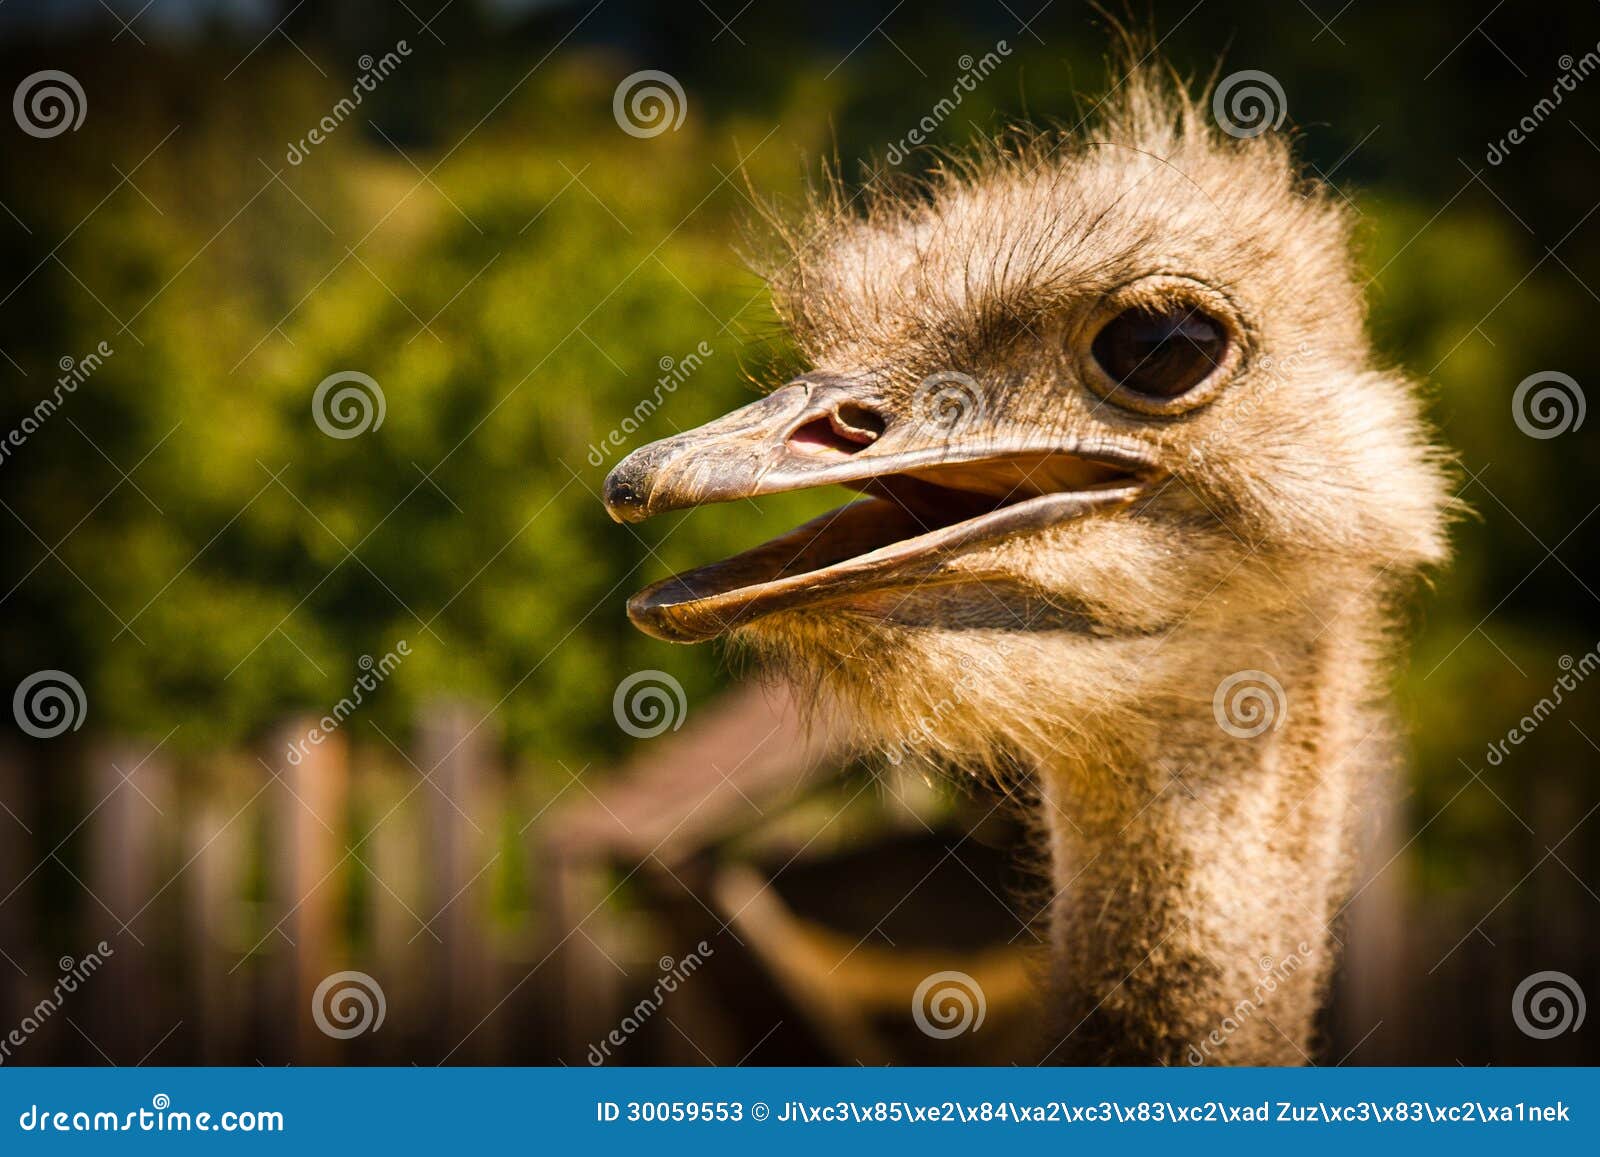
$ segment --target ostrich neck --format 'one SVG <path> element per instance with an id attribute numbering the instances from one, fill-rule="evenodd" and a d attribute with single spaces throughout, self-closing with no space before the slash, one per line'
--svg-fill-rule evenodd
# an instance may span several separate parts
<path id="1" fill-rule="evenodd" d="M 1311 1059 L 1313 1022 L 1335 960 L 1334 923 L 1353 862 L 1352 807 L 1364 772 L 1380 755 L 1387 734 L 1367 710 L 1372 668 L 1336 638 L 1302 642 L 1293 661 L 1218 648 L 1216 665 L 1195 673 L 1191 686 L 1208 692 L 1230 673 L 1249 667 L 1270 670 L 1285 688 L 1279 725 L 1253 738 L 1237 738 L 1219 726 L 1210 696 L 1198 692 L 1149 713 L 1143 730 L 1118 736 L 1119 756 L 1098 762 L 1042 767 L 1043 806 L 1053 859 L 1052 975 L 1057 1017 L 1047 1045 L 1049 1063 L 1302 1064 Z"/>

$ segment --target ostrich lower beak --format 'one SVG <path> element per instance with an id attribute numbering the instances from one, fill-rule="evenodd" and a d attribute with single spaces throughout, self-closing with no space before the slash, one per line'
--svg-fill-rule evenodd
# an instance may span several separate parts
<path id="1" fill-rule="evenodd" d="M 1132 503 L 1159 473 L 1144 451 L 1119 443 L 1043 439 L 1037 430 L 1005 431 L 981 420 L 976 404 L 922 420 L 890 418 L 882 404 L 852 383 L 818 376 L 789 386 L 693 431 L 643 447 L 620 462 L 605 481 L 604 500 L 613 519 L 632 523 L 666 511 L 800 489 L 840 484 L 869 494 L 737 556 L 657 582 L 629 600 L 628 616 L 644 632 L 674 643 L 711 639 L 770 613 L 823 603 L 848 603 L 869 592 L 999 577 L 966 558 L 972 548 Z"/>

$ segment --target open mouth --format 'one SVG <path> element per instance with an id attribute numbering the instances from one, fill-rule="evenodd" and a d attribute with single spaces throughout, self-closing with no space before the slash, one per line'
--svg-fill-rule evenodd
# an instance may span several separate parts
<path id="1" fill-rule="evenodd" d="M 1146 460 L 1113 449 L 998 452 L 988 446 L 984 457 L 922 464 L 923 455 L 890 455 L 874 464 L 883 473 L 867 472 L 856 454 L 873 440 L 851 425 L 845 419 L 794 432 L 787 441 L 790 455 L 803 461 L 814 486 L 842 484 L 866 495 L 738 555 L 658 582 L 635 595 L 628 604 L 628 615 L 641 630 L 668 641 L 691 642 L 712 638 L 770 613 L 802 606 L 860 603 L 865 595 L 942 583 L 980 581 L 987 576 L 966 557 L 974 547 L 1129 504 L 1145 492 L 1157 473 Z M 804 489 L 804 482 L 761 489 Z"/>

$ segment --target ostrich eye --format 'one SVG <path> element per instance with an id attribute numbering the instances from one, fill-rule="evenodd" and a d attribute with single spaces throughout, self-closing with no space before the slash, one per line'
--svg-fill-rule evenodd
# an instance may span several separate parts
<path id="1" fill-rule="evenodd" d="M 1176 398 L 1203 381 L 1223 359 L 1228 345 L 1227 331 L 1221 323 L 1192 305 L 1175 305 L 1163 308 L 1134 307 L 1126 310 L 1109 321 L 1092 341 L 1092 354 L 1106 374 L 1125 388 L 1160 399 Z"/>

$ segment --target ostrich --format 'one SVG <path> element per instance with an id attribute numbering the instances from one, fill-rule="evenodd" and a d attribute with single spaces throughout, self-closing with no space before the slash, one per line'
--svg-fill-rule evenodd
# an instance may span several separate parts
<path id="1" fill-rule="evenodd" d="M 1213 126 L 1204 101 L 1163 70 L 1137 67 L 1102 105 L 1090 132 L 1013 135 L 947 161 L 927 180 L 851 202 L 835 183 L 813 197 L 801 222 L 782 228 L 768 275 L 780 315 L 810 371 L 730 415 L 632 452 L 605 480 L 605 505 L 616 520 L 784 491 L 841 484 L 866 495 L 749 551 L 649 586 L 628 603 L 630 619 L 649 635 L 680 643 L 724 637 L 803 682 L 818 710 L 846 712 L 865 741 L 1022 792 L 1042 833 L 1051 880 L 1047 971 L 1052 1030 L 1039 1056 L 1054 1063 L 1303 1063 L 1314 1046 L 1315 1018 L 1334 963 L 1335 925 L 1351 882 L 1362 805 L 1397 750 L 1384 705 L 1402 599 L 1421 571 L 1444 560 L 1448 474 L 1409 379 L 1377 362 L 1365 335 L 1363 294 L 1350 257 L 1351 214 L 1336 194 L 1302 179 L 1280 135 L 1236 139 Z"/>

